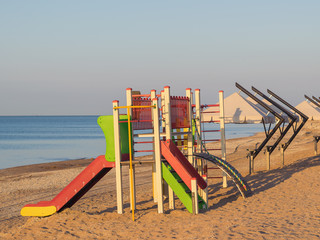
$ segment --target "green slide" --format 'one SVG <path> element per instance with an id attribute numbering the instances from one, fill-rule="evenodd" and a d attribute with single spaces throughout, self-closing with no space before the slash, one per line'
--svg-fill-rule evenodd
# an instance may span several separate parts
<path id="1" fill-rule="evenodd" d="M 187 186 L 181 179 L 179 176 L 170 165 L 170 164 L 162 162 L 162 174 L 163 178 L 168 184 L 172 189 L 174 192 L 190 213 L 193 213 L 192 206 L 192 200 L 191 191 Z M 208 207 L 207 206 L 204 200 L 198 195 L 198 199 L 199 209 L 205 209 Z"/>

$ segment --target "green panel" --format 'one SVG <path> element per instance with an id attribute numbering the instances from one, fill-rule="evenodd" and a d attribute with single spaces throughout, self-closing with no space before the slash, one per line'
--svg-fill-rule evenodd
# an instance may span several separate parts
<path id="1" fill-rule="evenodd" d="M 162 165 L 162 172 L 163 178 L 168 184 L 172 189 L 190 213 L 192 213 L 192 200 L 191 195 L 185 192 L 186 189 L 181 185 L 163 162 Z"/>
<path id="2" fill-rule="evenodd" d="M 116 161 L 115 160 L 115 156 L 114 137 L 114 130 L 113 119 L 113 115 L 110 115 L 106 116 L 100 116 L 97 121 L 99 126 L 100 126 L 105 136 L 106 142 L 106 151 L 105 156 L 107 161 L 112 162 Z M 124 156 L 129 156 L 129 145 L 128 128 L 128 124 L 129 123 L 125 122 L 123 123 L 119 123 L 120 130 L 121 148 L 121 155 Z M 129 120 L 127 115 L 120 115 L 120 120 L 125 121 Z M 131 128 L 132 130 L 132 125 Z"/>
<path id="3" fill-rule="evenodd" d="M 190 213 L 192 213 L 192 200 L 191 193 L 187 193 L 186 190 L 190 190 L 189 189 L 185 183 L 180 183 L 177 181 L 182 179 L 180 177 L 176 172 L 172 172 L 170 171 L 174 169 L 169 165 L 167 167 L 163 162 L 162 165 L 162 172 L 163 178 L 173 190 L 180 200 L 185 206 Z M 204 200 L 198 195 L 198 199 L 199 209 L 207 209 L 207 206 Z"/>

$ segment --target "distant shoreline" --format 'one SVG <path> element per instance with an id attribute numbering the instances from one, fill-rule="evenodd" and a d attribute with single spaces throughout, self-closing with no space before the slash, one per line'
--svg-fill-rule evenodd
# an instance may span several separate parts
<path id="1" fill-rule="evenodd" d="M 97 115 L 95 114 L 77 114 L 71 115 L 73 114 L 69 115 L 70 114 L 66 115 L 40 115 L 36 114 L 32 115 L 32 114 L 30 115 L 0 115 L 0 117 L 64 117 L 73 116 L 77 117 L 77 116 L 81 117 L 90 116 L 103 116 L 98 114 Z"/>

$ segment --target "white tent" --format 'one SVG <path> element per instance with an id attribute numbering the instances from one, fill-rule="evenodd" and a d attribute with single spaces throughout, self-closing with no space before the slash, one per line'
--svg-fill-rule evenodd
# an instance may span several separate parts
<path id="1" fill-rule="evenodd" d="M 261 123 L 263 118 L 266 123 L 273 122 L 275 118 L 271 118 L 267 115 L 259 108 L 244 98 L 238 93 L 233 93 L 233 94 L 224 99 L 224 103 L 225 123 Z M 209 113 L 213 111 L 217 111 L 217 109 L 213 107 L 210 107 L 203 111 L 202 120 L 207 121 L 212 121 L 219 120 L 219 113 Z"/>
<path id="2" fill-rule="evenodd" d="M 260 110 L 263 114 L 268 116 L 269 121 L 275 122 L 275 116 L 266 109 L 261 106 L 261 105 L 257 103 L 252 99 L 249 96 L 246 100 L 252 104 L 254 104 L 256 108 L 260 109 Z M 261 101 L 269 107 L 275 112 L 279 114 L 284 120 L 286 122 L 290 121 L 289 120 L 288 116 L 280 109 L 273 105 L 267 100 L 265 99 L 261 99 Z M 288 111 L 291 111 L 287 109 L 285 109 Z M 282 106 L 285 108 L 283 105 Z"/>
<path id="3" fill-rule="evenodd" d="M 306 101 L 303 101 L 294 108 L 296 108 L 304 114 L 308 116 L 309 118 L 309 120 L 320 120 L 320 109 L 316 106 L 313 104 Z"/>

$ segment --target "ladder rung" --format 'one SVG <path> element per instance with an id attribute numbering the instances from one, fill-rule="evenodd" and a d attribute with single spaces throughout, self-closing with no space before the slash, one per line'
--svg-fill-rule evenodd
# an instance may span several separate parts
<path id="1" fill-rule="evenodd" d="M 202 111 L 202 114 L 213 113 L 220 113 L 220 111 Z"/>
<path id="2" fill-rule="evenodd" d="M 212 141 L 213 142 L 221 141 L 221 139 L 208 139 L 206 140 L 201 140 L 204 142 Z"/>
<path id="3" fill-rule="evenodd" d="M 203 130 L 200 132 L 220 132 L 222 130 Z"/>
<path id="4" fill-rule="evenodd" d="M 201 121 L 201 123 L 217 123 L 221 121 L 219 120 L 216 120 L 212 121 Z"/>
<path id="5" fill-rule="evenodd" d="M 204 107 L 218 107 L 221 105 L 219 104 L 204 104 L 206 105 L 201 105 L 202 109 Z"/>

